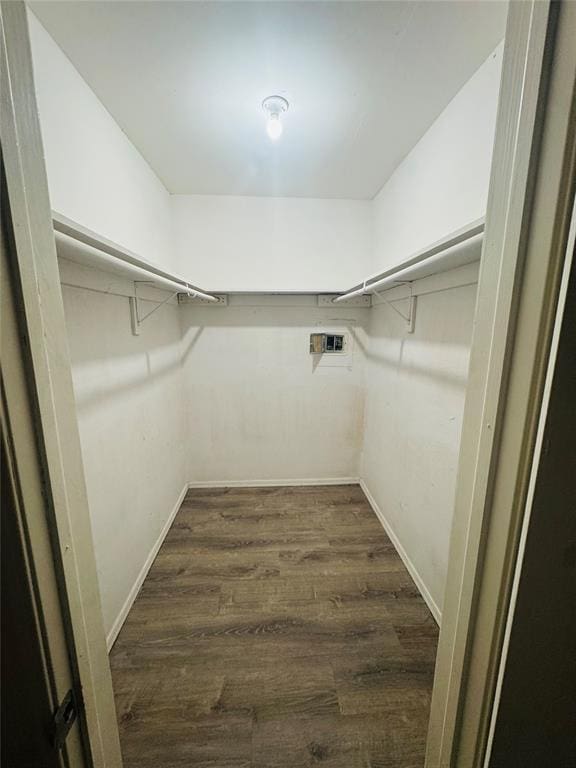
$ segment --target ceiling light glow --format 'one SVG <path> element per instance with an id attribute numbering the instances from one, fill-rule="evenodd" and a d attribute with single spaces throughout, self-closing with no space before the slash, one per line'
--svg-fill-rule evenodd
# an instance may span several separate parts
<path id="1" fill-rule="evenodd" d="M 277 141 L 283 133 L 283 126 L 281 120 L 282 113 L 288 110 L 289 104 L 287 100 L 280 96 L 275 95 L 267 97 L 263 102 L 262 106 L 267 115 L 267 125 L 266 127 L 269 138 L 273 141 Z"/>
<path id="2" fill-rule="evenodd" d="M 272 141 L 276 141 L 281 135 L 283 130 L 283 127 L 279 117 L 279 115 L 270 115 L 267 122 L 267 131 L 268 135 Z"/>

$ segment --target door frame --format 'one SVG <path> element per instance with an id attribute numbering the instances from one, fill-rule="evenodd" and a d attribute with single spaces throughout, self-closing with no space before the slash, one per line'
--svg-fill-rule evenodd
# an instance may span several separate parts
<path id="1" fill-rule="evenodd" d="M 497 123 L 463 425 L 443 620 L 440 634 L 427 747 L 426 768 L 483 768 L 489 759 L 489 730 L 497 699 L 498 670 L 505 643 L 505 631 L 531 477 L 537 468 L 536 446 L 538 425 L 547 405 L 544 399 L 546 375 L 555 358 L 554 335 L 562 318 L 562 276 L 565 269 L 576 173 L 575 112 L 576 74 L 576 2 L 512 1 L 509 10 Z"/>
<path id="2" fill-rule="evenodd" d="M 54 570 L 58 579 L 60 607 L 43 598 L 42 584 L 36 584 L 45 615 L 55 618 L 61 609 L 68 654 L 82 693 L 87 764 L 99 768 L 118 768 L 122 765 L 110 670 L 106 647 L 75 405 L 65 321 L 35 92 L 25 3 L 21 2 L 0 2 L 0 137 L 6 181 L 6 199 L 3 204 L 9 211 L 12 240 L 8 252 L 20 342 L 25 352 L 27 388 L 31 396 L 28 403 L 20 403 L 21 413 L 14 400 L 7 402 L 8 417 L 13 425 L 20 425 L 27 417 L 31 420 L 38 450 L 44 501 L 44 514 Z M 40 573 L 46 556 L 46 539 L 32 540 L 30 555 L 34 573 Z M 23 452 L 16 468 L 20 475 L 33 470 Z M 32 507 L 24 504 L 23 513 L 31 521 Z M 3 364 L 7 361 L 7 350 L 3 349 Z M 78 758 L 71 765 L 79 765 Z"/>
<path id="3" fill-rule="evenodd" d="M 532 475 L 507 620 L 503 651 L 500 661 L 495 705 L 490 726 L 490 768 L 506 768 L 510 748 L 515 742 L 523 753 L 516 762 L 527 767 L 545 764 L 568 767 L 576 754 L 575 705 L 573 690 L 576 670 L 573 646 L 576 629 L 576 580 L 574 576 L 573 550 L 576 539 L 576 516 L 572 513 L 576 493 L 576 444 L 573 439 L 576 422 L 576 401 L 574 397 L 576 370 L 576 203 L 575 198 L 559 305 L 557 332 L 554 337 L 554 363 L 548 370 L 544 397 L 546 405 L 539 424 L 535 457 L 536 470 Z M 542 649 L 546 646 L 549 651 L 543 660 Z"/>
<path id="4" fill-rule="evenodd" d="M 5 733 L 11 728 L 19 732 L 2 739 L 2 760 L 12 767 L 38 765 L 64 768 L 68 764 L 85 766 L 81 729 L 82 707 L 77 677 L 70 658 L 59 588 L 53 560 L 44 493 L 40 454 L 35 433 L 30 392 L 27 387 L 26 347 L 22 342 L 18 320 L 17 299 L 10 267 L 9 250 L 12 237 L 9 207 L 4 205 L 0 224 L 0 319 L 2 350 L 0 374 L 0 434 L 2 459 L 2 704 Z M 74 693 L 76 717 L 61 748 L 57 745 L 54 715 L 69 690 Z M 4 171 L 0 156 L 0 195 L 4 189 Z M 23 697 L 14 691 L 24 687 Z"/>
<path id="5" fill-rule="evenodd" d="M 510 5 L 477 307 L 464 418 L 448 576 L 433 695 L 426 768 L 483 767 L 487 754 L 487 736 L 529 481 L 558 304 L 574 168 L 573 137 L 569 124 L 576 67 L 571 36 L 575 28 L 576 3 L 522 0 Z M 38 404 L 34 414 L 37 434 L 41 436 L 50 520 L 57 543 L 54 557 L 67 607 L 65 618 L 85 699 L 87 736 L 94 765 L 103 768 L 121 767 L 118 732 L 101 612 L 51 216 L 36 104 L 25 5 L 21 2 L 1 2 L 0 7 L 2 30 L 1 135 L 14 231 L 16 275 L 19 283 L 21 328 L 29 346 L 29 378 Z"/>

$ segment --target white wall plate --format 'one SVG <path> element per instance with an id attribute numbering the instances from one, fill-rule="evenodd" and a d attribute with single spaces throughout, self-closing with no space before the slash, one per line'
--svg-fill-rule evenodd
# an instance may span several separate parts
<path id="1" fill-rule="evenodd" d="M 215 307 L 223 307 L 228 306 L 228 296 L 225 294 L 210 294 L 218 298 L 218 303 L 210 301 L 201 297 L 185 294 L 187 293 L 178 293 L 178 300 L 179 304 L 194 304 Z"/>
<path id="2" fill-rule="evenodd" d="M 371 296 L 369 295 L 357 296 L 345 301 L 340 302 L 337 304 L 333 304 L 333 299 L 338 297 L 341 294 L 322 294 L 317 296 L 318 306 L 327 307 L 349 306 L 352 307 L 371 307 Z"/>

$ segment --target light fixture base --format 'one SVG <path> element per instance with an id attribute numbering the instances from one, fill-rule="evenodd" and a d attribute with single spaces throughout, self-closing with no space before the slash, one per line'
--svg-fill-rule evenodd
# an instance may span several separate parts
<path id="1" fill-rule="evenodd" d="M 272 95 L 265 98 L 262 103 L 262 108 L 271 116 L 277 117 L 288 110 L 289 106 L 289 102 L 284 97 L 277 95 Z"/>

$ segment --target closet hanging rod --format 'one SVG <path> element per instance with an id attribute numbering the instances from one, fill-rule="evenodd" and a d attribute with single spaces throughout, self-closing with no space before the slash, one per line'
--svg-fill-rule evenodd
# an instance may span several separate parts
<path id="1" fill-rule="evenodd" d="M 182 284 L 157 275 L 152 275 L 142 268 L 132 265 L 125 265 L 103 251 L 79 241 L 66 234 L 55 231 L 55 237 L 58 253 L 64 257 L 76 261 L 73 257 L 68 257 L 69 250 L 82 254 L 81 264 L 87 263 L 91 266 L 97 266 L 105 269 L 109 267 L 116 271 L 120 270 L 120 274 L 135 283 L 152 283 L 175 292 L 182 292 L 186 290 Z"/>
<path id="2" fill-rule="evenodd" d="M 477 260 L 476 247 L 481 244 L 484 230 L 484 219 L 478 219 L 465 227 L 454 232 L 399 264 L 367 279 L 341 295 L 334 298 L 333 303 L 341 302 L 370 292 L 376 289 L 381 289 L 390 283 L 390 288 L 395 284 L 406 282 L 469 263 Z M 427 267 L 441 267 L 428 272 L 425 276 L 422 272 Z"/>
<path id="3" fill-rule="evenodd" d="M 142 259 L 131 252 L 60 214 L 53 211 L 53 225 L 55 232 L 72 239 L 74 243 L 85 247 L 86 254 L 91 258 L 98 260 L 111 266 L 122 266 L 138 274 L 137 281 L 142 282 L 147 281 L 161 283 L 175 291 L 182 293 L 190 294 L 209 302 L 219 302 L 218 298 L 203 291 L 193 284 Z"/>

